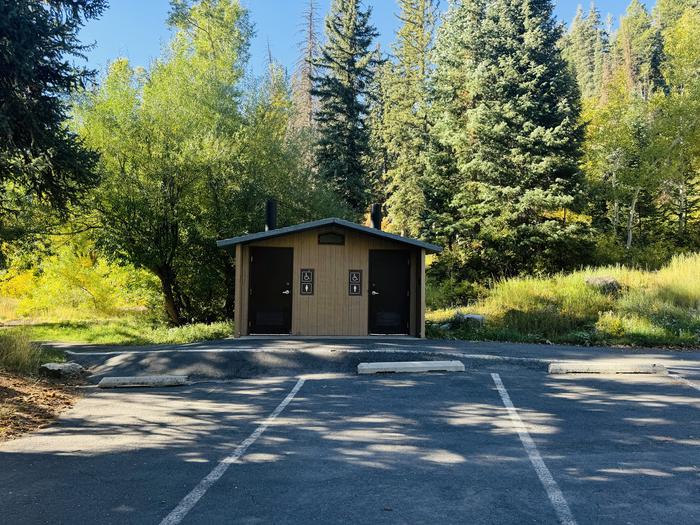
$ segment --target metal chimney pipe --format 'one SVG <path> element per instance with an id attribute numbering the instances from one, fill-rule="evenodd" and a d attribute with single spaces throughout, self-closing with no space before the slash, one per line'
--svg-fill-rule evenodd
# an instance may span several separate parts
<path id="1" fill-rule="evenodd" d="M 266 201 L 265 220 L 265 231 L 275 230 L 277 226 L 277 201 L 274 199 L 269 199 Z"/>
<path id="2" fill-rule="evenodd" d="M 380 230 L 382 229 L 382 221 L 383 217 L 381 205 L 376 203 L 371 205 L 370 211 L 371 227 Z"/>

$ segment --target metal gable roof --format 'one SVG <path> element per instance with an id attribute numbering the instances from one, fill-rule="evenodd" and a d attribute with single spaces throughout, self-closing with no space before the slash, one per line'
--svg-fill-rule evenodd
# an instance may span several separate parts
<path id="1" fill-rule="evenodd" d="M 361 225 L 345 220 L 337 218 L 328 218 L 319 220 L 257 233 L 249 234 L 217 241 L 217 246 L 222 248 L 285 235 L 333 225 L 409 245 L 424 249 L 428 252 L 433 253 L 438 253 L 442 251 L 442 247 L 415 239 L 409 238 Z"/>

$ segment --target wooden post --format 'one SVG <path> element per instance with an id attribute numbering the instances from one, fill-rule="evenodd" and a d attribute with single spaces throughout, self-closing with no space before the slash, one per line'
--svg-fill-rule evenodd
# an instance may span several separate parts
<path id="1" fill-rule="evenodd" d="M 234 337 L 241 337 L 242 310 L 242 303 L 241 299 L 242 293 L 242 267 L 243 263 L 242 252 L 242 246 L 239 244 L 235 246 L 235 293 L 234 316 Z"/>
<path id="2" fill-rule="evenodd" d="M 421 249 L 419 257 L 420 258 L 419 269 L 420 284 L 419 289 L 420 298 L 419 305 L 419 334 L 420 338 L 425 338 L 425 309 L 426 305 L 425 294 L 425 260 L 426 254 L 425 249 Z"/>

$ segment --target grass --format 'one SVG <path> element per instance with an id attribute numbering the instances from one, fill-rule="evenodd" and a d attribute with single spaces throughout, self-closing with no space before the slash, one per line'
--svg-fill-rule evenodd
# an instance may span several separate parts
<path id="1" fill-rule="evenodd" d="M 233 332 L 233 327 L 231 323 L 221 322 L 209 324 L 199 323 L 186 325 L 179 327 L 169 327 L 159 323 L 155 323 L 139 316 L 128 316 L 121 318 L 102 320 L 44 322 L 24 329 L 33 341 L 71 342 L 111 345 L 181 344 L 205 340 L 221 339 L 230 336 Z"/>
<path id="2" fill-rule="evenodd" d="M 670 264 L 657 272 L 649 272 L 620 266 L 591 269 L 544 278 L 527 277 L 502 281 L 491 289 L 485 299 L 466 307 L 427 312 L 428 334 L 433 337 L 442 337 L 527 342 L 695 347 L 700 345 L 700 254 L 676 256 Z M 586 284 L 586 278 L 594 276 L 612 277 L 620 283 L 622 289 L 616 294 L 606 294 Z M 450 328 L 440 328 L 451 321 L 459 311 L 484 315 L 486 319 L 484 326 L 465 323 L 450 323 Z"/>
<path id="3" fill-rule="evenodd" d="M 19 301 L 18 299 L 10 297 L 4 297 L 0 296 L 0 320 L 13 319 L 16 317 L 16 312 Z"/>
<path id="4" fill-rule="evenodd" d="M 0 331 L 0 369 L 7 372 L 25 375 L 35 375 L 40 365 L 46 362 L 61 362 L 65 360 L 63 353 L 58 350 L 41 347 L 32 341 L 27 329 L 12 329 Z"/>

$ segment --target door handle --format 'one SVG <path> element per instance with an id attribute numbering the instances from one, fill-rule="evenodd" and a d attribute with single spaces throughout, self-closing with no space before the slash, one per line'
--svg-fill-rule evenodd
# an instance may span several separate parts
<path id="1" fill-rule="evenodd" d="M 291 293 L 290 290 L 286 290 L 282 292 L 282 294 L 287 295 L 289 295 Z"/>
<path id="2" fill-rule="evenodd" d="M 372 292 L 371 290 L 371 295 L 376 296 L 376 295 L 380 295 L 379 292 L 373 290 Z"/>

